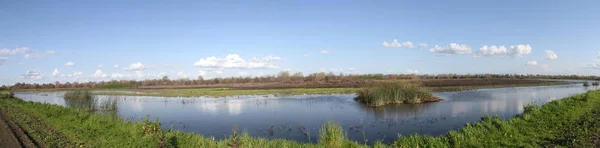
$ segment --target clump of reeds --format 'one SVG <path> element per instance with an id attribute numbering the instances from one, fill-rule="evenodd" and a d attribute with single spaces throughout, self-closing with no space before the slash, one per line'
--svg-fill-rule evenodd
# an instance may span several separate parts
<path id="1" fill-rule="evenodd" d="M 344 132 L 342 127 L 338 124 L 334 122 L 330 121 L 329 121 L 321 127 L 319 134 L 319 141 L 318 139 L 319 144 L 325 145 L 327 147 L 342 147 L 343 144 L 346 138 L 346 136 Z"/>
<path id="2" fill-rule="evenodd" d="M 358 96 L 354 100 L 365 104 L 368 106 L 382 106 L 388 104 L 414 104 L 426 102 L 433 102 L 441 100 L 437 97 L 436 97 L 428 90 L 423 87 L 421 82 L 417 81 L 402 81 L 400 82 L 383 82 L 372 84 L 362 88 L 358 92 Z"/>
<path id="3" fill-rule="evenodd" d="M 600 83 L 598 82 L 593 82 L 592 84 L 593 86 L 597 86 L 600 85 Z"/>
<path id="4" fill-rule="evenodd" d="M 64 97 L 66 105 L 73 108 L 82 109 L 92 112 L 96 111 L 97 105 L 96 101 L 93 96 L 89 91 L 85 90 L 74 90 L 76 91 L 72 91 L 65 93 Z"/>
<path id="5" fill-rule="evenodd" d="M 87 90 L 74 90 L 76 91 L 72 91 L 65 93 L 64 98 L 67 99 L 71 99 L 84 100 L 93 98 L 93 95 Z"/>
<path id="6" fill-rule="evenodd" d="M 585 81 L 583 85 L 585 87 L 591 86 L 590 85 L 588 81 L 587 81 Z"/>

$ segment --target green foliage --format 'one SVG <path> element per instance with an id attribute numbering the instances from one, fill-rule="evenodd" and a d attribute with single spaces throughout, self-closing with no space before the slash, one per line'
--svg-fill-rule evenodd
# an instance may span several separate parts
<path id="1" fill-rule="evenodd" d="M 334 122 L 330 121 L 323 125 L 320 130 L 319 135 L 319 144 L 320 144 L 326 147 L 342 147 L 343 144 L 346 138 L 346 134 L 344 132 L 342 127 L 338 124 Z"/>
<path id="2" fill-rule="evenodd" d="M 366 104 L 368 106 L 381 106 L 389 104 L 400 104 L 405 103 L 412 104 L 421 103 L 430 100 L 438 101 L 437 97 L 433 96 L 431 92 L 424 88 L 420 82 L 416 81 L 402 81 L 400 82 L 384 82 L 372 84 L 359 90 L 358 93 L 358 97 L 355 98 L 356 101 Z"/>

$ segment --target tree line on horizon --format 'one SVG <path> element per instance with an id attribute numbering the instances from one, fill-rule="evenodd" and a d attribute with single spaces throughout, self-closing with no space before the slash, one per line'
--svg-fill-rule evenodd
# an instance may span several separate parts
<path id="1" fill-rule="evenodd" d="M 434 74 L 436 75 L 428 74 L 419 75 L 413 74 L 351 74 L 347 75 L 343 74 L 326 73 L 322 72 L 305 75 L 299 72 L 295 73 L 291 73 L 286 71 L 282 71 L 275 75 L 251 77 L 232 77 L 205 79 L 201 76 L 198 76 L 197 79 L 169 79 L 166 75 L 161 79 L 133 80 L 122 80 L 79 82 L 66 82 L 62 83 L 58 81 L 54 83 L 17 83 L 11 86 L 1 85 L 0 90 L 29 89 L 62 89 L 79 88 L 84 89 L 97 88 L 108 85 L 114 84 L 125 85 L 131 88 L 135 88 L 147 86 L 181 86 L 227 84 L 265 83 L 289 83 L 312 82 L 321 82 L 325 83 L 340 82 L 355 82 L 379 80 L 412 80 L 417 79 L 424 80 L 447 79 L 564 79 L 587 80 L 600 80 L 600 76 L 566 75 L 552 75 L 530 74 Z"/>

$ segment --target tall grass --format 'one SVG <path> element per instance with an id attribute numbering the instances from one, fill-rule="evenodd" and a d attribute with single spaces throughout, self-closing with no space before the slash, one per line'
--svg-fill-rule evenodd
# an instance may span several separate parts
<path id="1" fill-rule="evenodd" d="M 346 136 L 344 132 L 342 127 L 338 124 L 334 122 L 330 121 L 323 125 L 320 130 L 319 135 L 319 144 L 325 145 L 327 147 L 341 147 L 344 142 L 346 138 Z"/>
<path id="2" fill-rule="evenodd" d="M 405 103 L 410 104 L 414 104 L 426 102 L 439 101 L 439 98 L 435 97 L 431 92 L 423 87 L 421 82 L 417 81 L 402 81 L 398 82 L 384 82 L 372 84 L 359 90 L 358 93 L 358 97 L 355 98 L 356 101 L 366 104 L 368 106 L 381 106 L 389 104 L 401 104 Z"/>
<path id="3" fill-rule="evenodd" d="M 65 99 L 76 100 L 80 100 L 93 99 L 93 95 L 87 90 L 76 90 L 72 91 L 65 93 L 64 97 Z"/>
<path id="4" fill-rule="evenodd" d="M 64 98 L 66 105 L 73 108 L 87 110 L 88 112 L 92 112 L 96 111 L 97 107 L 97 102 L 93 95 L 87 90 L 74 90 L 76 91 L 72 91 L 65 93 Z"/>

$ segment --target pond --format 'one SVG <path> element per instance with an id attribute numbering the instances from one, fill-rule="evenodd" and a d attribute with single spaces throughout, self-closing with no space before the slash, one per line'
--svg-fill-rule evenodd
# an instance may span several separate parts
<path id="1" fill-rule="evenodd" d="M 410 105 L 406 104 L 385 106 L 378 108 L 365 107 L 352 99 L 357 96 L 353 94 L 275 96 L 238 96 L 221 98 L 201 97 L 184 98 L 178 97 L 111 96 L 97 96 L 99 102 L 108 100 L 112 101 L 116 100 L 118 113 L 123 119 L 137 121 L 145 119 L 148 114 L 152 120 L 158 117 L 164 129 L 171 128 L 188 132 L 193 132 L 217 138 L 223 138 L 229 136 L 234 125 L 254 136 L 295 140 L 301 142 L 317 142 L 320 126 L 328 121 L 334 121 L 343 126 L 348 138 L 354 141 L 372 143 L 377 140 L 382 140 L 387 143 L 397 139 L 398 135 L 420 134 L 437 136 L 462 127 L 466 124 L 478 121 L 485 115 L 497 115 L 503 119 L 508 119 L 523 112 L 523 107 L 528 104 L 533 103 L 541 105 L 553 100 L 588 91 L 599 87 L 584 87 L 580 84 L 565 85 L 472 90 L 468 91 L 433 93 L 445 100 L 439 102 Z M 64 92 L 20 92 L 15 94 L 19 98 L 29 101 L 42 102 L 67 106 L 63 98 Z"/>

